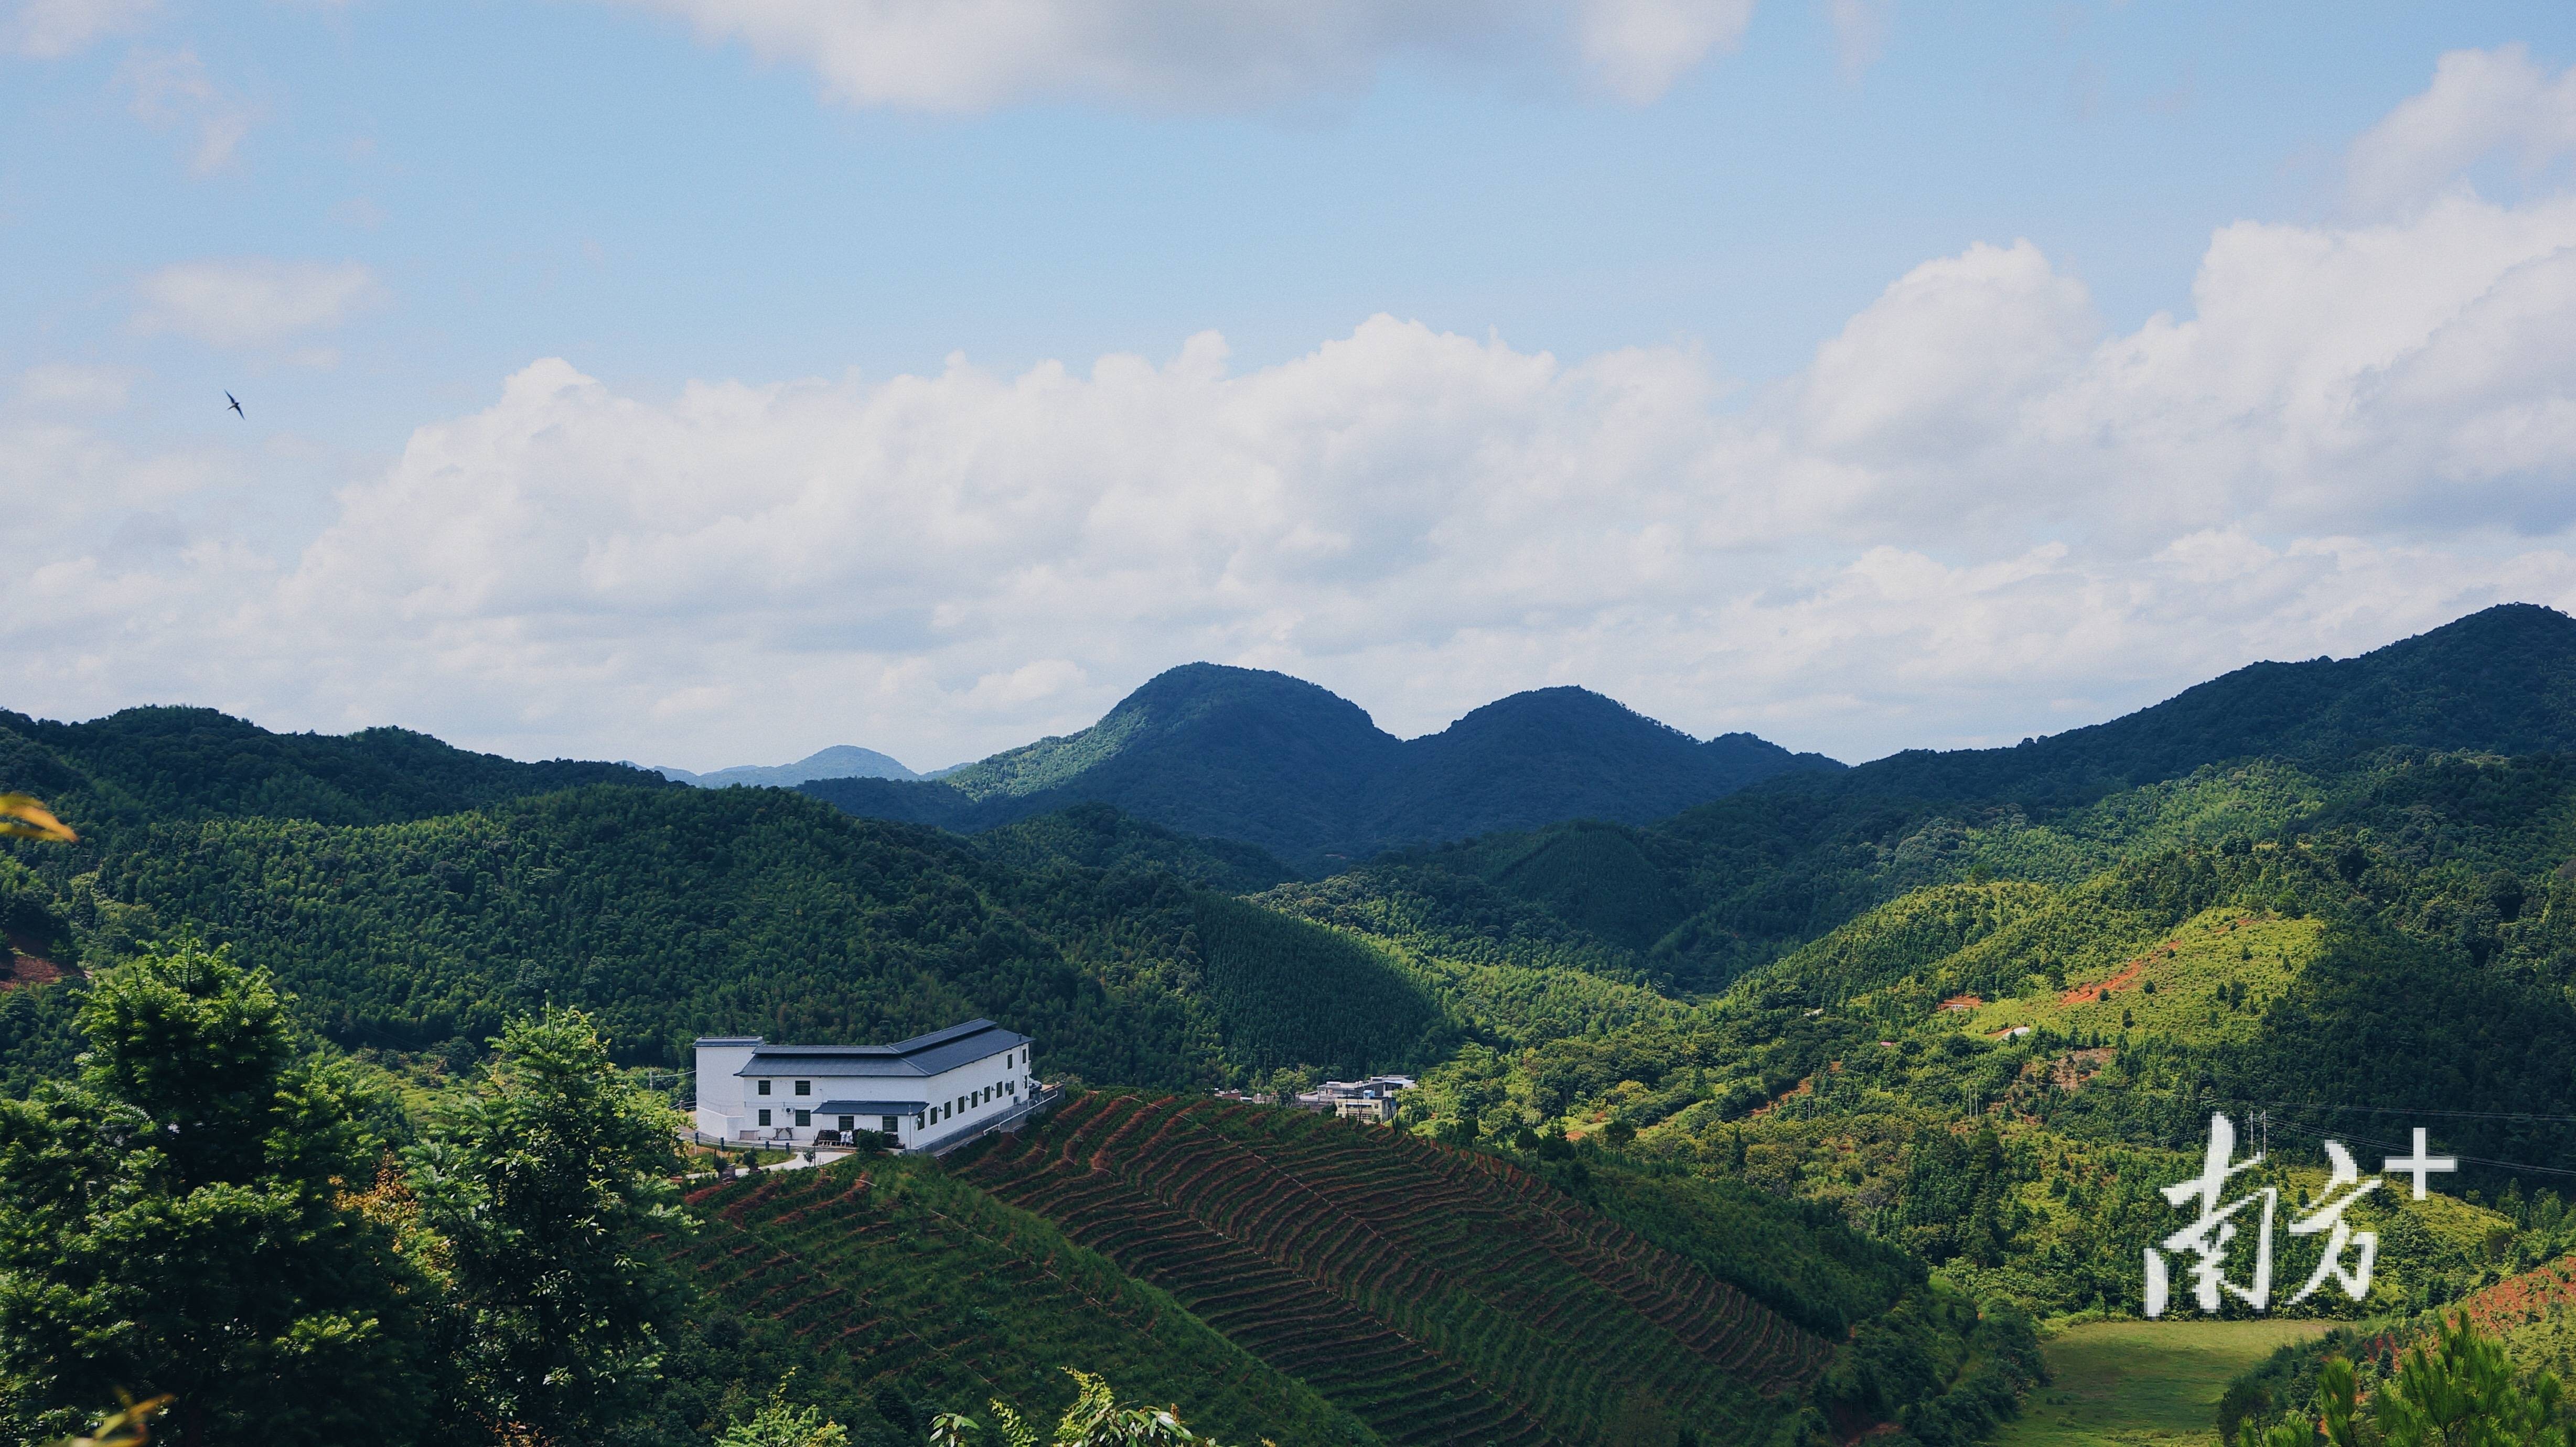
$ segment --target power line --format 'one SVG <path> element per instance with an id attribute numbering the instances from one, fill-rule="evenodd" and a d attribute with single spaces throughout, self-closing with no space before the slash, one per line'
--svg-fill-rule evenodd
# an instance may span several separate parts
<path id="1" fill-rule="evenodd" d="M 2309 1102 L 2261 1101 L 2212 1097 L 2222 1103 L 2258 1108 L 2310 1110 L 2457 1118 L 2576 1122 L 2576 1115 L 2558 1115 L 2528 1112 L 2449 1111 L 2408 1107 L 2380 1107 Z"/>
<path id="2" fill-rule="evenodd" d="M 2452 1158 L 2463 1164 L 2474 1164 L 2516 1171 L 2535 1172 L 2560 1176 L 2576 1177 L 2576 1170 L 2458 1154 Z M 2349 1133 L 2332 1138 L 2348 1139 L 2384 1149 L 2411 1149 L 2411 1142 L 2401 1142 Z M 2285 1131 L 2320 1139 L 2330 1139 L 2323 1130 L 2282 1122 L 2279 1127 Z"/>

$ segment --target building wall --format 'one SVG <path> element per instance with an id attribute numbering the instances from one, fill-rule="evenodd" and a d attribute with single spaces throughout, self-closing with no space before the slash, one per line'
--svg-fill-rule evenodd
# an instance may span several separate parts
<path id="1" fill-rule="evenodd" d="M 819 1132 L 841 1129 L 839 1115 L 820 1113 L 817 1108 L 829 1100 L 916 1099 L 927 1103 L 924 1112 L 897 1117 L 896 1137 L 906 1148 L 940 1141 L 1012 1111 L 1037 1088 L 1030 1046 L 1022 1044 L 930 1077 L 799 1074 L 794 1062 L 764 1063 L 764 1075 L 735 1079 L 739 1104 L 721 1117 L 726 1122 L 720 1132 L 711 1124 L 702 1087 L 699 1129 L 737 1140 L 746 1129 L 763 1142 L 784 1128 L 792 1144 L 812 1144 Z M 852 1130 L 880 1130 L 881 1122 L 875 1115 L 852 1116 Z M 741 1071 L 751 1058 L 748 1049 L 734 1058 L 732 1069 Z M 770 1095 L 758 1095 L 757 1082 L 765 1077 L 770 1083 Z M 807 1083 L 807 1094 L 795 1094 L 798 1081 Z M 709 1070 L 702 1051 L 701 1080 Z"/>
<path id="2" fill-rule="evenodd" d="M 697 1045 L 696 1049 L 695 1128 L 702 1133 L 731 1138 L 750 1122 L 743 1110 L 743 1098 L 748 1085 L 736 1074 L 746 1065 L 761 1042 L 748 1040 Z"/>

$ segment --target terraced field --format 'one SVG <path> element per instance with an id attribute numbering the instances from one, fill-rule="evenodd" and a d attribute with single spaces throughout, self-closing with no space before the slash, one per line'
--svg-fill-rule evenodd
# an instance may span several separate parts
<path id="1" fill-rule="evenodd" d="M 963 1176 L 1150 1282 L 1273 1367 L 1310 1384 L 1394 1444 L 1670 1443 L 1684 1425 L 1709 1440 L 1759 1442 L 1788 1427 L 1833 1348 L 1720 1280 L 1585 1209 L 1569 1196 L 1503 1162 L 1371 1126 L 1204 1100 L 1097 1093 L 1078 1098 L 1025 1138 L 995 1143 L 962 1167 Z"/>
<path id="2" fill-rule="evenodd" d="M 1373 1447 L 1377 1440 L 1358 1420 L 1211 1330 L 1161 1291 L 1139 1284 L 1042 1221 L 1011 1209 L 923 1160 L 879 1160 L 762 1177 L 690 1194 L 703 1228 L 673 1250 L 683 1266 L 737 1317 L 774 1321 L 798 1346 L 807 1391 L 828 1399 L 863 1402 L 878 1384 L 896 1384 L 909 1400 L 981 1417 L 994 1396 L 1049 1420 L 1073 1399 L 1065 1365 L 1104 1373 L 1124 1399 L 1181 1404 L 1191 1427 L 1233 1444 L 1271 1439 L 1287 1447 Z"/>

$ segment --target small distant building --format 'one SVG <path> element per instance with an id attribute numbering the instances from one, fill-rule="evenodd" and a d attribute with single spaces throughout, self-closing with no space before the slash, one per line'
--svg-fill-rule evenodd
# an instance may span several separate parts
<path id="1" fill-rule="evenodd" d="M 1325 1081 L 1316 1091 L 1296 1095 L 1295 1104 L 1300 1108 L 1334 1116 L 1385 1123 L 1394 1120 L 1400 1093 L 1414 1088 L 1416 1083 L 1412 1077 L 1400 1075 L 1377 1075 L 1358 1081 Z"/>
<path id="2" fill-rule="evenodd" d="M 696 1040 L 696 1128 L 701 1136 L 741 1144 L 787 1148 L 843 1143 L 862 1130 L 892 1137 L 906 1150 L 938 1149 L 1026 1113 L 1044 1100 L 1031 1062 L 1033 1041 L 982 1018 L 888 1045 L 773 1045 L 758 1037 L 707 1037 Z"/>

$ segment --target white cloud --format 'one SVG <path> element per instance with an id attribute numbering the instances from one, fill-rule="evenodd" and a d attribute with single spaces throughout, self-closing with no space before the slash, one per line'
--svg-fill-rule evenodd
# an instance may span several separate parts
<path id="1" fill-rule="evenodd" d="M 2551 76 L 2532 62 L 2525 47 L 2517 43 L 2490 50 L 2459 50 L 2441 56 L 2431 87 L 2401 104 L 2354 143 L 2348 158 L 2349 186 L 2355 203 L 2372 212 L 2405 205 L 2451 184 L 2464 169 L 2499 151 L 2509 151 L 2525 170 L 2535 170 L 2576 151 L 2576 67 Z"/>
<path id="2" fill-rule="evenodd" d="M 136 117 L 155 127 L 193 129 L 196 138 L 190 165 L 200 176 L 228 166 L 256 118 L 255 109 L 214 85 L 193 49 L 135 53 L 119 67 L 119 81 L 132 95 L 132 109 Z"/>
<path id="3" fill-rule="evenodd" d="M 71 363 L 47 363 L 25 369 L 17 378 L 16 395 L 20 402 L 32 408 L 78 411 L 104 411 L 123 406 L 133 376 L 125 368 Z"/>
<path id="4" fill-rule="evenodd" d="M 1070 99 L 1165 110 L 1248 111 L 1364 89 L 1383 66 L 1408 57 L 1462 63 L 1516 65 L 1555 53 L 1564 67 L 1628 102 L 1650 102 L 1713 51 L 1733 48 L 1750 20 L 1754 0 L 1416 0 L 1396 6 L 1373 0 L 1242 0 L 1217 6 L 1191 0 L 796 0 L 618 0 L 682 17 L 709 42 L 741 42 L 765 60 L 811 66 L 834 97 L 854 105 L 974 112 L 1020 102 Z"/>
<path id="5" fill-rule="evenodd" d="M 1280 668 L 1331 685 L 1410 733 L 1517 688 L 1582 682 L 1701 735 L 1739 726 L 1853 758 L 1907 745 L 2009 740 L 2110 715 L 2251 659 L 2354 652 L 2498 601 L 2576 602 L 2576 197 L 2501 203 L 2444 187 L 2393 219 L 2330 225 L 2239 222 L 2212 235 L 2184 312 L 2114 331 L 2080 285 L 2029 241 L 1975 246 L 1910 269 L 1776 388 L 1736 400 L 1706 355 L 1669 345 L 1565 359 L 1382 316 L 1285 363 L 1238 370 L 1212 333 L 1157 361 L 1121 355 L 1000 375 L 955 359 L 937 375 L 692 385 L 665 399 L 627 394 L 550 358 L 509 377 L 490 405 L 418 428 L 395 462 L 345 488 L 327 528 L 279 560 L 153 521 L 207 485 L 185 460 L 131 457 L 53 416 L 0 440 L 0 506 L 33 520 L 40 601 L 0 624 L 33 706 L 59 713 L 176 696 L 234 706 L 279 727 L 404 722 L 524 754 L 650 757 L 696 766 L 781 759 L 837 739 L 942 763 L 1081 725 L 1160 668 L 1197 658 Z M 332 304 L 199 307 L 212 315 L 336 317 L 353 288 Z M 119 555 L 81 499 L 96 493 L 136 515 Z"/>
<path id="6" fill-rule="evenodd" d="M 136 284 L 140 305 L 133 322 L 140 331 L 179 333 L 213 345 L 235 347 L 265 344 L 297 333 L 336 327 L 355 313 L 382 300 L 382 290 L 367 267 L 355 262 L 332 264 L 248 258 L 177 263 L 148 274 Z"/>
<path id="7" fill-rule="evenodd" d="M 61 58 L 81 51 L 97 41 L 134 30 L 158 10 L 156 0 L 17 0 L 0 20 L 0 50 L 42 59 Z"/>

